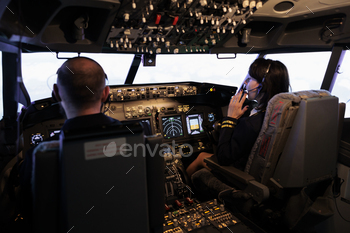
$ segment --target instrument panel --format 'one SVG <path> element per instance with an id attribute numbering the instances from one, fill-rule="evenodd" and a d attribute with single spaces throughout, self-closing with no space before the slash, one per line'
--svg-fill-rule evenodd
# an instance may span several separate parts
<path id="1" fill-rule="evenodd" d="M 237 88 L 208 83 L 186 82 L 179 83 L 142 84 L 138 85 L 120 85 L 110 86 L 110 97 L 108 102 L 104 103 L 102 107 L 104 114 L 123 122 L 128 122 L 137 121 L 144 126 L 144 135 L 162 135 L 164 143 L 175 142 L 175 150 L 181 150 L 185 155 L 189 155 L 193 152 L 207 150 L 211 148 L 205 129 L 208 125 L 213 124 L 223 116 L 224 108 L 229 102 L 230 97 L 235 94 Z M 65 120 L 60 116 L 52 116 L 53 112 L 60 112 L 57 103 L 52 103 L 52 100 L 46 100 L 50 102 L 42 109 L 38 109 L 32 114 L 28 115 L 28 119 L 53 119 L 46 121 L 40 122 L 28 120 L 27 124 L 31 127 L 24 126 L 24 144 L 25 150 L 40 143 L 40 142 L 58 134 Z M 187 150 L 188 146 L 187 144 L 191 145 L 194 151 Z M 40 100 L 38 104 L 43 107 L 43 100 Z"/>
<path id="2" fill-rule="evenodd" d="M 223 116 L 223 112 L 222 107 L 227 106 L 229 99 L 236 91 L 237 87 L 230 87 L 207 83 L 185 82 L 187 83 L 171 83 L 127 85 L 110 86 L 110 101 L 104 104 L 103 108 L 105 114 L 120 121 L 125 122 L 139 121 L 144 127 L 145 131 L 145 135 L 153 135 L 157 134 L 162 135 L 164 143 L 175 141 L 177 148 L 181 148 L 185 155 L 200 151 L 207 150 L 211 148 L 209 139 L 205 131 L 206 126 L 212 124 Z M 187 150 L 183 148 L 185 144 L 191 144 L 193 151 Z"/>

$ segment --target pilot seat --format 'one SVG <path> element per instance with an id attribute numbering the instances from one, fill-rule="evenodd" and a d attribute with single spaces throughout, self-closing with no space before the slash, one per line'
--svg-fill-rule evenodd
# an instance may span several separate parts
<path id="1" fill-rule="evenodd" d="M 336 175 L 338 120 L 338 98 L 330 95 L 328 91 L 304 91 L 292 93 L 282 93 L 275 96 L 269 101 L 260 133 L 252 149 L 244 171 L 238 169 L 232 166 L 220 166 L 214 157 L 204 159 L 213 174 L 218 174 L 218 177 L 224 178 L 224 183 L 233 188 L 221 192 L 218 197 L 234 212 L 240 212 L 262 226 L 273 231 L 306 229 L 315 225 L 333 215 L 334 211 L 334 202 L 332 192 L 332 185 L 333 179 Z M 195 172 L 191 179 L 199 179 Z"/>
<path id="2" fill-rule="evenodd" d="M 34 232 L 109 232 L 113 231 L 122 232 L 162 232 L 164 208 L 164 186 L 158 184 L 164 183 L 164 159 L 160 156 L 149 156 L 148 150 L 159 152 L 160 137 L 148 137 L 145 142 L 142 126 L 138 123 L 124 125 L 106 126 L 91 129 L 72 131 L 65 131 L 61 133 L 59 141 L 44 142 L 38 145 L 33 155 L 32 191 L 33 195 L 33 220 Z"/>

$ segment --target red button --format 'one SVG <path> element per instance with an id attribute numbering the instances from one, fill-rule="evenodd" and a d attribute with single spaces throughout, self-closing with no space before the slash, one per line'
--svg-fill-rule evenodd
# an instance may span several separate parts
<path id="1" fill-rule="evenodd" d="M 161 19 L 161 15 L 159 14 L 157 14 L 157 18 L 156 19 L 155 24 L 159 24 Z"/>
<path id="2" fill-rule="evenodd" d="M 169 207 L 166 203 L 165 205 L 165 210 L 167 211 L 171 209 Z"/>
<path id="3" fill-rule="evenodd" d="M 177 23 L 179 18 L 179 16 L 175 16 L 174 20 L 173 21 L 173 22 L 174 27 Z"/>

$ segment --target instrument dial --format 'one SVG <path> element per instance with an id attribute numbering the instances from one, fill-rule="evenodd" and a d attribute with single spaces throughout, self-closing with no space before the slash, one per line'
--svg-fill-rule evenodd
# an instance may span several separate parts
<path id="1" fill-rule="evenodd" d="M 209 113 L 208 115 L 208 119 L 210 122 L 214 122 L 215 121 L 215 117 L 214 113 Z"/>
<path id="2" fill-rule="evenodd" d="M 43 141 L 43 135 L 40 134 L 42 133 L 35 133 L 37 134 L 33 134 L 31 140 L 31 144 L 33 145 L 37 145 L 41 142 Z"/>

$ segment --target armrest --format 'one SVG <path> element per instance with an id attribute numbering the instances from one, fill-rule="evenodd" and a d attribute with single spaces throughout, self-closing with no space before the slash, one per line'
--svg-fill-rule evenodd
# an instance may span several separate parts
<path id="1" fill-rule="evenodd" d="M 268 187 L 256 181 L 254 177 L 249 174 L 238 169 L 232 166 L 223 166 L 219 165 L 216 157 L 212 157 L 208 158 L 203 159 L 207 164 L 208 167 L 225 176 L 229 182 L 233 184 L 238 188 L 249 194 L 254 200 L 260 203 L 268 199 L 269 195 L 269 191 Z"/>
<path id="2" fill-rule="evenodd" d="M 228 180 L 229 181 L 243 189 L 245 187 L 241 187 L 242 185 L 245 186 L 249 184 L 249 182 L 255 180 L 255 178 L 249 174 L 238 169 L 232 166 L 223 166 L 219 165 L 217 160 L 216 157 L 212 157 L 208 158 L 205 158 L 203 161 L 207 163 L 208 167 L 224 175 Z M 238 186 L 237 182 L 243 184 Z"/>

